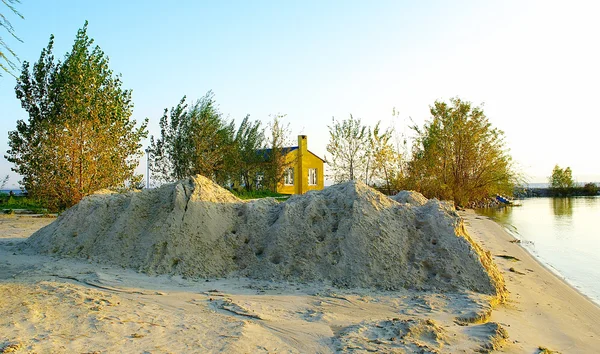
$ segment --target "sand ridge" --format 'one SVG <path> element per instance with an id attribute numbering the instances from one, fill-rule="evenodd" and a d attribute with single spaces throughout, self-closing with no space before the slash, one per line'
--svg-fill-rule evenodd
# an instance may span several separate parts
<path id="1" fill-rule="evenodd" d="M 344 288 L 377 288 L 387 290 L 409 288 L 421 290 L 454 291 L 461 289 L 478 292 L 502 299 L 505 293 L 503 281 L 489 256 L 468 237 L 462 228 L 461 220 L 450 205 L 412 193 L 397 196 L 398 202 L 357 181 L 348 182 L 293 197 L 282 203 L 269 199 L 243 202 L 201 175 L 155 189 L 126 194 L 106 194 L 92 195 L 64 213 L 52 224 L 35 233 L 27 242 L 30 249 L 46 254 L 83 258 L 134 269 L 152 274 L 179 274 L 187 276 L 209 278 L 237 276 L 280 281 L 323 282 Z"/>

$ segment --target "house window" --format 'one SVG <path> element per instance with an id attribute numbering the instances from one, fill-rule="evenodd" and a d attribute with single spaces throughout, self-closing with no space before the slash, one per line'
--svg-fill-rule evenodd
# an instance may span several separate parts
<path id="1" fill-rule="evenodd" d="M 317 169 L 315 168 L 309 168 L 308 171 L 308 184 L 312 186 L 316 186 L 317 184 Z"/>
<path id="2" fill-rule="evenodd" d="M 292 168 L 287 168 L 284 175 L 284 185 L 294 185 L 294 169 Z"/>

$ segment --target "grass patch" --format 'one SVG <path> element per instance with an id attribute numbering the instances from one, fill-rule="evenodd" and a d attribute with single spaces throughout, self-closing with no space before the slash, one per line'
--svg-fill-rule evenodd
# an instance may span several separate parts
<path id="1" fill-rule="evenodd" d="M 265 198 L 272 197 L 277 198 L 283 200 L 287 200 L 291 195 L 282 194 L 266 190 L 253 191 L 239 190 L 232 190 L 231 192 L 236 196 L 242 200 L 255 199 Z"/>
<path id="2" fill-rule="evenodd" d="M 43 204 L 39 201 L 35 199 L 24 196 L 12 196 L 5 194 L 0 194 L 0 209 L 8 210 L 9 212 L 13 210 L 20 209 L 30 210 L 36 212 L 43 213 L 48 211 L 44 208 Z"/>

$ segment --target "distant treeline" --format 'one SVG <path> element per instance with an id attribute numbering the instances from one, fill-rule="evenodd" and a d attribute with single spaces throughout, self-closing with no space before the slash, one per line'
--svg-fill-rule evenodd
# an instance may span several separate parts
<path id="1" fill-rule="evenodd" d="M 586 183 L 582 186 L 576 186 L 560 188 L 554 188 L 550 187 L 544 188 L 528 188 L 516 187 L 514 193 L 515 197 L 558 197 L 581 196 L 594 196 L 599 195 L 600 189 L 597 183 Z"/>
<path id="2" fill-rule="evenodd" d="M 14 91 L 28 115 L 28 120 L 18 120 L 16 129 L 9 132 L 9 147 L 4 158 L 13 164 L 12 170 L 21 176 L 20 186 L 28 192 L 28 197 L 37 200 L 50 210 L 64 210 L 95 191 L 106 188 L 117 190 L 140 189 L 144 187 L 143 176 L 134 172 L 143 155 L 142 142 L 148 135 L 148 118 L 138 124 L 132 117 L 133 109 L 132 91 L 123 87 L 122 77 L 109 69 L 109 59 L 87 34 L 87 21 L 78 32 L 72 48 L 61 60 L 56 60 L 53 53 L 54 35 L 35 63 L 24 62 Z M 394 135 L 393 129 L 385 129 L 378 123 L 373 127 L 362 124 L 359 118 L 339 120 L 332 118 L 326 157 L 331 179 L 335 181 L 362 180 L 367 184 L 385 188 L 388 194 L 395 190 L 410 189 L 418 191 L 427 197 L 454 201 L 456 205 L 465 206 L 472 202 L 485 200 L 498 194 L 509 195 L 521 177 L 515 169 L 501 130 L 493 127 L 481 107 L 456 97 L 447 102 L 437 100 L 430 107 L 431 117 L 421 126 L 410 126 L 413 136 L 412 147 L 407 142 L 407 136 Z M 252 196 L 256 189 L 276 191 L 290 162 L 285 158 L 289 131 L 276 114 L 267 130 L 247 115 L 239 126 L 220 112 L 211 91 L 204 97 L 188 104 L 185 95 L 175 107 L 165 109 L 160 121 L 160 136 L 151 136 L 146 157 L 154 182 L 162 183 L 175 181 L 199 173 L 227 187 L 244 186 L 245 194 Z"/>

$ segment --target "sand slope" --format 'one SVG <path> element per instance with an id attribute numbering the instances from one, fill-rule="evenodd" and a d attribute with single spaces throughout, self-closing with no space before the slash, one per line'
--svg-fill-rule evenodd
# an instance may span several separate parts
<path id="1" fill-rule="evenodd" d="M 449 206 L 436 200 L 425 201 L 422 196 L 411 198 L 423 203 L 404 203 L 393 200 L 359 182 L 349 182 L 291 198 L 282 204 L 272 199 L 242 202 L 201 175 L 152 190 L 126 194 L 101 194 L 88 197 L 62 215 L 52 224 L 35 233 L 27 243 L 32 250 L 48 254 L 83 258 L 134 269 L 153 274 L 179 274 L 195 277 L 247 276 L 255 279 L 327 282 L 338 287 L 372 287 L 387 290 L 406 288 L 451 291 L 464 289 L 504 298 L 503 281 L 489 256 L 466 235 L 459 217 Z"/>

